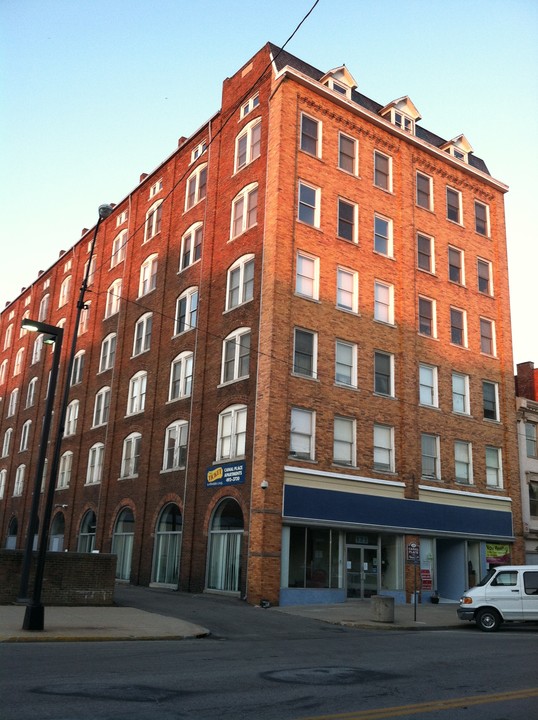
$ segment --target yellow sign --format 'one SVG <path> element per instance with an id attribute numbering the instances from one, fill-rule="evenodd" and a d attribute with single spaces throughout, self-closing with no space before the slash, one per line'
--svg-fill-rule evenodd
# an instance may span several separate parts
<path id="1" fill-rule="evenodd" d="M 207 473 L 207 484 L 212 483 L 218 480 L 223 478 L 223 469 L 222 467 L 218 467 L 213 470 L 209 470 Z"/>

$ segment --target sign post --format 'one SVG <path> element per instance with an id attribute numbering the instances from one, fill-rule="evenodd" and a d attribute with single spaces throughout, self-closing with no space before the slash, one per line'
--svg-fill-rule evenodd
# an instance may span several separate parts
<path id="1" fill-rule="evenodd" d="M 414 609 L 414 620 L 416 623 L 417 617 L 417 606 L 418 602 L 417 591 L 417 567 L 420 562 L 420 547 L 416 542 L 412 542 L 407 544 L 407 561 L 414 564 L 414 589 L 413 593 Z"/>

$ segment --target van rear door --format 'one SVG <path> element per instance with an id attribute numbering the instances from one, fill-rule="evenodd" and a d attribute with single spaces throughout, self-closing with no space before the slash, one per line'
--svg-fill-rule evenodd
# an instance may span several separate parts
<path id="1" fill-rule="evenodd" d="M 523 590 L 522 599 L 524 620 L 538 620 L 538 571 L 523 570 Z"/>
<path id="2" fill-rule="evenodd" d="M 508 570 L 500 570 L 485 588 L 486 592 L 486 601 L 499 609 L 505 620 L 523 620 L 523 586 L 521 573 L 513 569 Z"/>

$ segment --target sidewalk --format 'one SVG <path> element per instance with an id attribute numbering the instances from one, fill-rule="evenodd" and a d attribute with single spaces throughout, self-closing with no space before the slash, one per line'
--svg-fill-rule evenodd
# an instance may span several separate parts
<path id="1" fill-rule="evenodd" d="M 202 626 L 171 617 L 124 606 L 90 607 L 45 607 L 44 631 L 22 631 L 25 607 L 18 605 L 0 605 L 0 642 L 37 642 L 147 640 L 174 640 L 203 637 L 210 634 L 210 630 Z M 283 613 L 349 627 L 380 630 L 435 630 L 468 627 L 468 623 L 460 622 L 456 613 L 457 603 L 426 604 L 417 606 L 415 619 L 415 607 L 410 605 L 395 605 L 394 623 L 380 622 L 373 620 L 373 608 L 369 601 L 352 600 L 341 604 L 274 607 L 264 611 Z"/>

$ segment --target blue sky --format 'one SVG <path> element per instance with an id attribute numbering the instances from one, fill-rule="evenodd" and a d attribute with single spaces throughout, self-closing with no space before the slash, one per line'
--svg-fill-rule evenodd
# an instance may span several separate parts
<path id="1" fill-rule="evenodd" d="M 199 0 L 195 3 L 177 0 L 0 0 L 1 144 L 0 210 L 1 214 L 0 308 L 10 301 L 80 237 L 81 229 L 95 225 L 99 203 L 120 201 L 137 183 L 141 173 L 150 171 L 175 150 L 179 136 L 189 136 L 219 108 L 222 82 L 268 41 L 282 46 L 315 0 L 249 0 Z M 532 298 L 538 265 L 538 235 L 533 209 L 536 199 L 538 88 L 538 0 L 353 0 L 321 0 L 286 49 L 324 71 L 345 63 L 358 83 L 360 91 L 383 104 L 408 94 L 422 114 L 422 125 L 448 140 L 464 132 L 478 156 L 485 160 L 493 176 L 511 186 L 506 203 L 515 362 L 538 361 L 537 303 Z"/>

